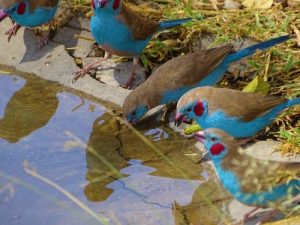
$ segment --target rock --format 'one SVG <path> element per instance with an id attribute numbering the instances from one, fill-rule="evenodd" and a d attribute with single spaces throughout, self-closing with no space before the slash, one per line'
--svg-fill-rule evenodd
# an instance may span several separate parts
<path id="1" fill-rule="evenodd" d="M 86 18 L 74 18 L 68 23 L 68 27 L 75 29 L 83 30 L 88 31 L 90 31 L 90 19 Z"/>
<path id="2" fill-rule="evenodd" d="M 292 156 L 284 156 L 280 153 L 279 148 L 281 144 L 280 142 L 272 140 L 268 140 L 264 141 L 259 141 L 245 149 L 246 153 L 256 158 L 262 159 L 264 160 L 281 161 L 296 162 L 300 162 L 300 155 Z"/>
<path id="3" fill-rule="evenodd" d="M 240 3 L 233 0 L 225 0 L 224 5 L 224 7 L 222 8 L 227 9 L 237 9 L 241 8 L 241 4 Z"/>
<path id="4" fill-rule="evenodd" d="M 129 78 L 131 70 L 132 65 L 132 61 L 117 63 L 116 63 L 114 59 L 108 59 L 102 62 L 100 67 L 98 67 L 96 74 L 96 78 L 105 83 L 106 84 L 117 87 L 118 86 L 126 83 Z M 144 70 L 140 65 L 137 70 L 136 77 L 132 88 L 136 87 L 140 84 L 145 81 L 145 72 Z M 96 58 L 90 57 L 91 58 L 87 58 L 83 59 L 83 65 L 85 66 L 99 59 L 100 58 Z"/>
<path id="5" fill-rule="evenodd" d="M 56 81 L 63 85 L 83 91 L 99 98 L 122 106 L 124 100 L 130 91 L 123 89 L 124 88 L 110 86 L 99 83 L 89 76 L 85 76 L 83 79 L 79 79 L 75 84 L 72 84 L 73 77 L 72 73 L 78 69 L 74 62 L 74 60 L 65 50 L 65 46 L 52 42 L 45 46 L 40 50 L 36 50 L 36 38 L 32 31 L 28 29 L 21 28 L 16 36 L 8 43 L 4 43 L 0 45 L 0 56 L 1 60 L 0 65 L 12 67 L 18 71 L 34 74 L 48 80 Z M 5 31 L 9 29 L 11 25 L 10 19 L 6 19 L 0 23 L 0 40 L 6 40 L 7 38 Z"/>

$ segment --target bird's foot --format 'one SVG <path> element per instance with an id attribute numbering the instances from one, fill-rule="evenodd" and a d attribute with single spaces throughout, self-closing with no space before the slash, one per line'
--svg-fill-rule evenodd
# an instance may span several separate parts
<path id="1" fill-rule="evenodd" d="M 251 215 L 259 209 L 259 207 L 257 207 L 255 208 L 249 212 L 245 214 L 244 213 L 243 219 L 243 223 L 250 221 L 256 218 L 256 216 L 255 215 Z"/>
<path id="2" fill-rule="evenodd" d="M 104 58 L 102 58 L 95 62 L 88 65 L 82 69 L 77 71 L 73 73 L 74 77 L 72 80 L 73 85 L 79 78 L 82 78 L 88 73 L 92 70 L 95 69 L 100 66 L 103 61 L 111 57 L 111 54 L 109 52 L 105 52 L 105 54 Z"/>
<path id="3" fill-rule="evenodd" d="M 88 67 L 84 67 L 84 68 L 73 73 L 74 77 L 72 80 L 73 85 L 79 78 L 82 78 L 92 69 L 90 68 L 87 66 Z"/>
<path id="4" fill-rule="evenodd" d="M 270 212 L 259 221 L 256 225 L 260 225 L 268 221 L 274 217 L 275 215 L 279 213 L 279 211 L 275 209 L 276 210 L 273 210 Z"/>
<path id="5" fill-rule="evenodd" d="M 131 75 L 129 79 L 125 84 L 121 85 L 120 86 L 125 89 L 129 89 L 129 91 L 132 87 L 133 83 L 135 79 L 135 74 L 134 74 L 132 75 Z"/>
<path id="6" fill-rule="evenodd" d="M 82 69 L 77 71 L 73 73 L 74 77 L 72 81 L 73 85 L 79 78 L 82 78 L 92 70 L 100 66 L 99 64 L 104 60 L 106 59 L 104 58 L 96 62 L 88 65 Z"/>
<path id="7" fill-rule="evenodd" d="M 14 27 L 12 27 L 4 34 L 8 35 L 8 42 L 10 42 L 12 36 L 16 36 L 17 32 L 21 26 L 18 24 L 16 23 L 12 26 Z"/>

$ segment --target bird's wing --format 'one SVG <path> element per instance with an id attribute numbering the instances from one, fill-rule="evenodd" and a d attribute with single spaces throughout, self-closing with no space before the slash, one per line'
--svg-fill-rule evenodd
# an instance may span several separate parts
<path id="1" fill-rule="evenodd" d="M 247 93 L 235 90 L 222 88 L 207 88 L 205 93 L 198 93 L 204 96 L 204 99 L 210 99 L 209 106 L 209 111 L 213 112 L 221 110 L 227 114 L 228 116 L 240 118 L 246 122 L 250 121 L 270 111 L 274 107 L 286 101 L 286 99 L 281 97 L 273 96 L 265 96 L 261 94 L 257 93 Z"/>
<path id="2" fill-rule="evenodd" d="M 38 7 L 50 8 L 54 7 L 58 5 L 59 0 L 28 0 L 30 9 L 30 12 L 32 12 Z"/>
<path id="3" fill-rule="evenodd" d="M 177 62 L 172 67 L 173 77 L 172 75 L 173 84 L 175 88 L 179 86 L 189 86 L 194 85 L 199 82 L 203 79 L 207 77 L 212 71 L 218 67 L 223 60 L 233 49 L 233 45 L 227 45 L 220 47 L 201 51 L 188 55 Z"/>
<path id="4" fill-rule="evenodd" d="M 222 166 L 228 170 L 232 170 L 236 175 L 240 181 L 241 190 L 245 193 L 249 193 L 269 191 L 276 186 L 290 182 L 292 180 L 298 180 L 300 185 L 300 163 L 296 162 L 280 162 L 263 160 L 257 159 L 244 153 L 240 154 L 231 157 L 230 156 L 224 161 Z"/>
<path id="5" fill-rule="evenodd" d="M 169 61 L 163 65 L 159 67 L 149 79 L 155 84 L 156 88 L 162 86 L 162 90 L 173 90 L 181 87 L 190 86 L 194 85 L 198 83 L 206 77 L 215 69 L 232 50 L 234 48 L 230 45 L 226 45 L 222 47 L 205 50 L 200 51 L 175 58 Z"/>
<path id="6" fill-rule="evenodd" d="M 129 27 L 133 34 L 133 38 L 137 40 L 143 40 L 147 38 L 158 30 L 159 27 L 159 23 L 157 22 L 152 21 L 143 17 L 137 13 L 133 11 L 128 7 L 124 4 L 123 3 L 119 16 L 118 14 L 118 19 Z"/>

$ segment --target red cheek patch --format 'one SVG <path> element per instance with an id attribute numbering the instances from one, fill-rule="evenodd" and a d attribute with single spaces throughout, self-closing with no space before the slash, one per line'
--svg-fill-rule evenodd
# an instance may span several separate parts
<path id="1" fill-rule="evenodd" d="M 26 9 L 26 3 L 23 2 L 19 4 L 17 9 L 17 13 L 20 15 L 23 15 L 25 13 Z"/>
<path id="2" fill-rule="evenodd" d="M 120 0 L 114 0 L 113 7 L 114 10 L 118 9 L 120 4 Z"/>
<path id="3" fill-rule="evenodd" d="M 222 144 L 218 143 L 214 145 L 213 145 L 210 150 L 211 154 L 214 155 L 218 155 L 224 151 L 225 149 L 225 148 Z"/>
<path id="4" fill-rule="evenodd" d="M 194 112 L 196 116 L 201 116 L 202 115 L 204 111 L 204 107 L 202 102 L 198 102 L 195 106 L 194 108 Z"/>

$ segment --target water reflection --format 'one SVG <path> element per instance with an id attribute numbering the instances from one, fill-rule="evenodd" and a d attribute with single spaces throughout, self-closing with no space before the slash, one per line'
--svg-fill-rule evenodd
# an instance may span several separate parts
<path id="1" fill-rule="evenodd" d="M 194 141 L 183 138 L 167 126 L 151 127 L 145 126 L 139 129 L 141 136 L 147 138 L 146 142 L 130 128 L 121 124 L 117 114 L 107 113 L 107 108 L 112 106 L 73 92 L 58 85 L 37 78 L 6 75 L 0 75 L 0 224 L 14 224 L 31 225 L 33 220 L 36 224 L 58 225 L 63 224 L 81 225 L 86 224 L 92 225 L 100 223 L 54 188 L 24 172 L 23 162 L 27 161 L 40 174 L 58 185 L 75 196 L 94 212 L 106 217 L 110 220 L 109 224 L 129 224 L 133 225 L 146 224 L 152 225 L 167 224 L 185 224 L 188 220 L 195 224 L 202 224 L 210 221 L 219 222 L 219 216 L 212 216 L 213 220 L 204 216 L 214 212 L 204 199 L 202 193 L 206 194 L 221 205 L 223 194 L 216 183 L 203 167 L 196 163 L 199 160 L 186 156 L 195 152 Z M 71 149 L 66 149 L 66 144 L 73 140 L 65 132 L 78 138 L 84 145 L 73 145 Z"/>
<path id="2" fill-rule="evenodd" d="M 35 82 L 30 80 L 26 81 L 15 76 L 10 77 L 6 76 L 0 76 L 0 82 L 1 98 L 0 103 L 1 109 L 5 109 L 0 120 L 0 137 L 12 143 L 18 142 L 21 138 L 25 137 L 41 127 L 45 126 L 57 110 L 58 104 L 57 94 L 58 90 L 54 85 L 46 87 L 45 82 Z M 17 87 L 18 90 L 11 97 L 11 95 Z M 15 81 L 15 84 L 10 84 Z M 7 102 L 6 106 L 3 105 Z"/>
<path id="3" fill-rule="evenodd" d="M 128 176 L 110 183 L 107 187 L 113 190 L 113 194 L 110 195 L 109 198 L 99 204 L 100 208 L 99 209 L 102 215 L 114 222 L 113 224 L 152 224 L 171 225 L 175 224 L 175 219 L 172 213 L 173 207 L 175 203 L 182 206 L 185 206 L 191 203 L 194 191 L 200 185 L 201 181 L 196 181 L 180 179 L 174 179 L 149 175 L 156 170 L 155 169 L 141 164 L 141 161 L 135 160 L 137 161 L 129 161 L 130 165 L 119 172 L 121 172 L 129 175 Z"/>

